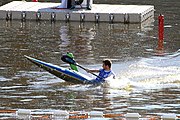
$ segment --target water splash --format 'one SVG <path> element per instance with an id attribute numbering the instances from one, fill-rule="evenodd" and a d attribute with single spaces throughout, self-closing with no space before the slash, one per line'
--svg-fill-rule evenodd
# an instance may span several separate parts
<path id="1" fill-rule="evenodd" d="M 130 64 L 123 64 L 128 68 L 123 71 L 121 71 L 118 75 L 118 79 L 116 80 L 111 81 L 110 84 L 111 88 L 122 89 L 123 89 L 127 91 L 132 90 L 130 91 L 137 90 L 154 89 L 158 89 L 175 87 L 179 88 L 180 86 L 180 61 L 180 53 L 178 52 L 175 53 L 164 57 L 159 57 L 143 58 L 135 62 L 130 62 Z"/>

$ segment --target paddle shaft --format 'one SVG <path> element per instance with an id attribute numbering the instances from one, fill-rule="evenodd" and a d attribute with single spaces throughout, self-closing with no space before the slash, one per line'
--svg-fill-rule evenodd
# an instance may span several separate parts
<path id="1" fill-rule="evenodd" d="M 78 64 L 73 64 L 85 70 L 86 72 L 87 70 L 87 69 Z M 89 72 L 88 70 L 88 72 L 101 79 L 104 79 L 102 78 L 101 77 L 97 75 L 92 72 Z"/>

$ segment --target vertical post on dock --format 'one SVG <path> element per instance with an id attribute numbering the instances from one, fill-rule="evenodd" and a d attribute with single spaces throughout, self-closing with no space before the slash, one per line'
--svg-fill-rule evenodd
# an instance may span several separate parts
<path id="1" fill-rule="evenodd" d="M 159 24 L 158 28 L 159 26 L 158 31 L 159 36 L 158 45 L 158 49 L 161 50 L 163 49 L 164 35 L 164 15 L 160 14 L 158 18 L 158 24 L 159 22 L 158 26 Z"/>

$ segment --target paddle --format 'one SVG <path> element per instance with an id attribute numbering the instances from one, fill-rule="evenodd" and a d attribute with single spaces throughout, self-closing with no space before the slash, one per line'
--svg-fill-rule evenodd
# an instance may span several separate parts
<path id="1" fill-rule="evenodd" d="M 61 58 L 62 61 L 67 63 L 75 65 L 85 70 L 86 71 L 88 70 L 77 63 L 76 62 L 74 59 L 66 55 L 63 55 Z M 88 72 L 95 76 L 101 79 L 103 79 L 103 78 L 97 75 L 92 72 Z"/>

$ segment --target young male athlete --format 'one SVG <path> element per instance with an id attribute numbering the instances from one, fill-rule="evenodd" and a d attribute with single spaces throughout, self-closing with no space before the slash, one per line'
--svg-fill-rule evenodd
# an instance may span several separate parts
<path id="1" fill-rule="evenodd" d="M 115 74 L 111 69 L 112 62 L 109 60 L 103 60 L 103 64 L 101 69 L 97 70 L 91 70 L 87 69 L 87 72 L 99 72 L 99 76 L 98 74 L 99 77 L 96 78 L 95 81 L 92 82 L 98 82 L 96 83 L 103 82 L 104 82 L 106 78 L 114 78 L 115 80 L 116 75 Z"/>

